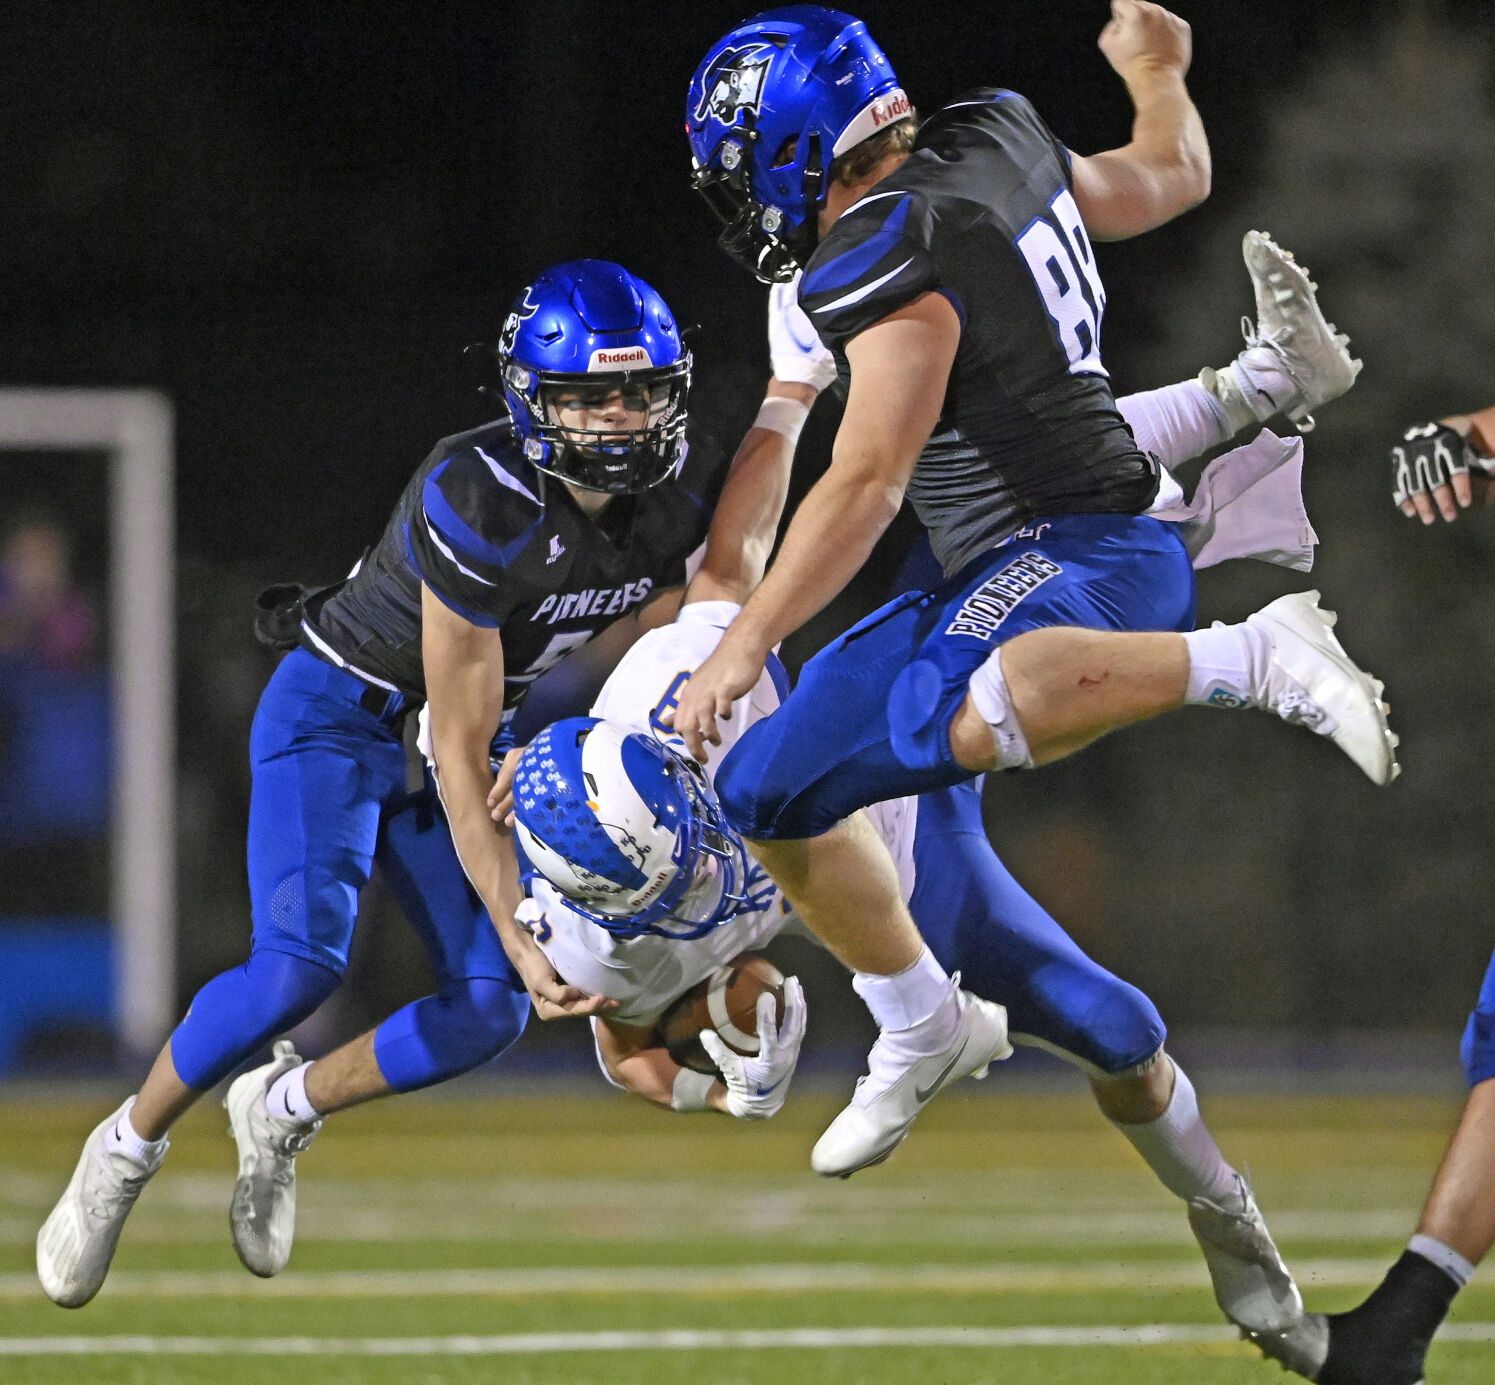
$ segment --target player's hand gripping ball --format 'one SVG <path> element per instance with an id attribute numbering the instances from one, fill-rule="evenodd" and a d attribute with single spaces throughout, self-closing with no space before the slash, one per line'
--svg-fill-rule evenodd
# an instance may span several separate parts
<path id="1" fill-rule="evenodd" d="M 679 997 L 660 1020 L 666 1048 L 674 1062 L 693 1071 L 714 1075 L 719 1071 L 700 1041 L 701 1030 L 712 1029 L 733 1052 L 746 1056 L 756 1055 L 762 1047 L 757 1028 L 758 997 L 766 993 L 773 995 L 775 1027 L 783 1021 L 785 1010 L 784 977 L 768 959 L 757 953 L 742 953 Z"/>

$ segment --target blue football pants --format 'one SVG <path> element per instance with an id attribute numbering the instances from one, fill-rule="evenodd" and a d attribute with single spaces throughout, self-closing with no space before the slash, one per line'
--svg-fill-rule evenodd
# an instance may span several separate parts
<path id="1" fill-rule="evenodd" d="M 980 779 L 919 796 L 914 844 L 915 884 L 909 910 L 935 957 L 948 972 L 960 971 L 963 988 L 1006 1007 L 1010 1031 L 1016 1042 L 1029 1042 L 1056 1052 L 1095 1074 L 1117 1075 L 1136 1068 L 1156 1055 L 1167 1035 L 1163 1020 L 1149 997 L 1092 961 L 1007 871 L 989 843 L 981 821 Z"/>
<path id="2" fill-rule="evenodd" d="M 724 758 L 714 782 L 728 820 L 749 839 L 800 839 L 820 835 L 860 807 L 955 784 L 972 778 L 949 751 L 948 728 L 975 672 L 1004 642 L 1028 630 L 1057 625 L 1121 631 L 1192 630 L 1196 605 L 1193 571 L 1175 526 L 1145 516 L 1075 515 L 1036 521 L 935 590 L 901 595 L 847 632 L 807 663 L 794 690 L 775 715 L 751 727 Z"/>
<path id="3" fill-rule="evenodd" d="M 199 992 L 170 1041 L 178 1076 L 193 1089 L 210 1088 L 256 1052 L 271 1037 L 296 1025 L 330 994 L 346 972 L 359 895 L 377 860 L 392 893 L 421 939 L 437 975 L 438 991 L 391 1015 L 376 1031 L 375 1055 L 385 1079 L 397 1091 L 415 1090 L 468 1070 L 503 1052 L 521 1033 L 530 1009 L 527 995 L 460 864 L 430 776 L 416 792 L 408 791 L 400 722 L 406 706 L 398 694 L 387 696 L 350 674 L 297 649 L 283 659 L 262 696 L 249 741 L 253 772 L 248 849 L 253 928 L 250 961 L 213 979 Z"/>

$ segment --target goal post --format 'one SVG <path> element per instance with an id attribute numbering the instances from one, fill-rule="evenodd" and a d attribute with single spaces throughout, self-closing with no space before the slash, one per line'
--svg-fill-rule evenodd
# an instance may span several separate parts
<path id="1" fill-rule="evenodd" d="M 155 391 L 59 388 L 0 388 L 0 450 L 104 452 L 108 464 L 109 630 L 113 740 L 109 913 L 114 949 L 115 1022 L 120 1046 L 134 1059 L 153 1054 L 175 1020 L 175 549 L 173 412 L 169 400 Z"/>

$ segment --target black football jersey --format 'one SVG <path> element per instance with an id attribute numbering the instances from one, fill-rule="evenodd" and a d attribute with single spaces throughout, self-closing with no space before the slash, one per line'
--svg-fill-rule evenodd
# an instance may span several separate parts
<path id="1" fill-rule="evenodd" d="M 584 515 L 562 483 L 537 470 L 524 456 L 506 419 L 440 442 L 406 487 L 381 538 L 346 583 L 308 617 L 302 631 L 306 646 L 373 681 L 422 700 L 425 694 L 421 644 L 421 585 L 426 584 L 447 606 L 477 626 L 500 629 L 505 665 L 505 726 L 535 679 L 579 645 L 643 604 L 655 591 L 684 581 L 686 559 L 704 538 L 709 518 L 708 493 L 714 477 L 692 449 L 680 477 L 635 496 L 616 498 L 596 519 Z"/>
<path id="2" fill-rule="evenodd" d="M 1116 407 L 1098 349 L 1105 294 L 1072 190 L 1069 154 L 1023 97 L 1003 90 L 979 90 L 949 104 L 921 126 L 910 158 L 839 218 L 814 252 L 801 281 L 799 301 L 846 375 L 845 344 L 858 333 L 929 291 L 944 293 L 960 316 L 962 330 L 939 425 L 916 465 L 907 493 L 945 571 L 950 574 L 1037 515 L 1079 512 L 1141 513 L 1154 498 L 1159 480 L 1157 464 L 1140 451 Z"/>

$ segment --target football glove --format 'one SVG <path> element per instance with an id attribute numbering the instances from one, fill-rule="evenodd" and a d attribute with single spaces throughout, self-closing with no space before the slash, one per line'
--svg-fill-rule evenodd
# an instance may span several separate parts
<path id="1" fill-rule="evenodd" d="M 836 379 L 836 366 L 831 353 L 823 344 L 808 318 L 798 306 L 797 295 L 799 274 L 790 283 L 773 285 L 768 298 L 768 332 L 773 376 L 781 381 L 808 384 L 820 392 Z"/>
<path id="2" fill-rule="evenodd" d="M 1393 480 L 1393 502 L 1400 506 L 1412 497 L 1449 484 L 1453 476 L 1475 470 L 1488 474 L 1491 466 L 1490 460 L 1478 456 L 1461 435 L 1451 427 L 1433 421 L 1408 427 L 1398 444 L 1391 448 Z"/>
<path id="3" fill-rule="evenodd" d="M 768 991 L 759 996 L 757 1007 L 757 1031 L 760 1037 L 760 1053 L 750 1056 L 738 1055 L 711 1029 L 702 1030 L 699 1037 L 704 1048 L 721 1073 L 727 1089 L 727 1107 L 731 1116 L 752 1121 L 772 1117 L 783 1107 L 805 1033 L 807 1009 L 799 978 L 791 977 L 784 981 L 785 1010 L 782 1026 L 775 1026 L 775 999 Z"/>

